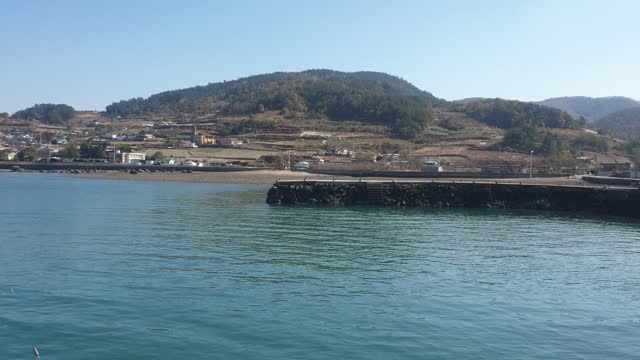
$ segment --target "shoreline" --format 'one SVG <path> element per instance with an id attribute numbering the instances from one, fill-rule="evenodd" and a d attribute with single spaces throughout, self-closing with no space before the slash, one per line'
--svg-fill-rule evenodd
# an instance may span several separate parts
<path id="1" fill-rule="evenodd" d="M 184 173 L 180 172 L 160 173 L 145 173 L 131 174 L 127 172 L 110 171 L 94 173 L 70 174 L 65 174 L 73 178 L 107 180 L 141 181 L 160 182 L 195 183 L 232 184 L 271 185 L 280 180 L 301 180 L 305 178 L 320 180 L 329 180 L 334 179 L 334 176 L 311 174 L 304 172 L 296 172 L 281 170 L 257 170 L 255 171 L 227 172 L 200 172 Z M 354 178 L 348 177 L 335 177 L 336 179 L 351 180 Z"/>
<path id="2" fill-rule="evenodd" d="M 348 176 L 337 176 L 307 173 L 303 171 L 269 170 L 210 172 L 193 172 L 189 173 L 177 172 L 148 173 L 142 172 L 133 175 L 127 171 L 104 171 L 80 173 L 58 172 L 56 173 L 67 177 L 85 179 L 108 180 L 190 183 L 235 184 L 272 185 L 279 181 L 301 181 L 306 179 L 307 181 L 346 180 L 357 181 L 361 178 Z M 374 177 L 362 178 L 362 180 L 408 182 L 445 182 L 450 181 L 463 183 L 468 182 L 492 182 L 510 184 L 564 185 L 583 187 L 601 187 L 603 186 L 584 181 L 579 177 L 570 177 L 538 178 L 529 179 L 517 178 L 503 178 L 497 179 L 481 178 L 408 178 Z M 10 170 L 0 169 L 0 173 L 10 173 Z M 28 171 L 24 173 L 43 173 L 39 171 Z M 606 187 L 618 187 L 613 184 Z"/>

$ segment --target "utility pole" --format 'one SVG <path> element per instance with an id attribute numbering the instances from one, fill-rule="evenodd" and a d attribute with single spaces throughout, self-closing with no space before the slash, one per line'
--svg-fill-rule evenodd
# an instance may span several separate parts
<path id="1" fill-rule="evenodd" d="M 535 151 L 531 150 L 530 155 L 529 168 L 530 180 L 532 180 L 532 157 L 534 152 Z"/>

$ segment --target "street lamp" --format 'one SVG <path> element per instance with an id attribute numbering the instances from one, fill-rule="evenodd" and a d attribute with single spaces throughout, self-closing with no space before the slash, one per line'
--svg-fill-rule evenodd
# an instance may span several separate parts
<path id="1" fill-rule="evenodd" d="M 530 155 L 529 167 L 530 181 L 532 178 L 532 157 L 534 152 L 535 151 L 531 150 Z"/>

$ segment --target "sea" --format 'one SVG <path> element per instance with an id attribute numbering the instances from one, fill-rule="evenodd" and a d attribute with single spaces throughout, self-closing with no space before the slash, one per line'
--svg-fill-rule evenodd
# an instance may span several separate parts
<path id="1" fill-rule="evenodd" d="M 0 359 L 33 359 L 32 347 L 37 347 L 41 360 L 100 359 L 601 359 L 640 359 L 640 225 L 636 220 L 550 212 L 454 209 L 398 209 L 374 207 L 312 207 L 270 206 L 265 203 L 268 186 L 150 182 L 83 179 L 58 174 L 0 173 Z"/>

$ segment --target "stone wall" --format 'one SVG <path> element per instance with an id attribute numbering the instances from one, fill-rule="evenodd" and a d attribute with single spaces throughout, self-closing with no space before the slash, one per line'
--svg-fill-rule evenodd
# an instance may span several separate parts
<path id="1" fill-rule="evenodd" d="M 603 187 L 587 187 L 553 186 L 525 184 L 434 182 L 386 182 L 381 185 L 382 196 L 375 196 L 367 182 L 281 182 L 274 185 L 269 191 L 266 203 L 273 204 L 298 205 L 378 205 L 394 207 L 415 207 L 436 208 L 457 207 L 480 208 L 526 209 L 587 212 L 625 216 L 640 217 L 640 190 Z"/>

